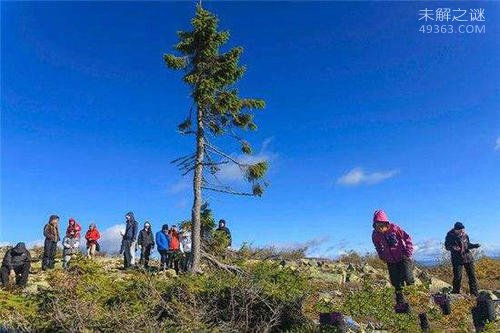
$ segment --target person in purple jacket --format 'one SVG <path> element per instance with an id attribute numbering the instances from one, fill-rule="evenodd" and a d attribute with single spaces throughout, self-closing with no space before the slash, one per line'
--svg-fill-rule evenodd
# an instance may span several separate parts
<path id="1" fill-rule="evenodd" d="M 413 245 L 411 237 L 399 226 L 390 222 L 386 214 L 383 210 L 375 210 L 373 218 L 373 226 L 374 230 L 372 234 L 372 240 L 380 259 L 387 263 L 391 284 L 396 288 L 396 302 L 400 303 L 404 302 L 402 291 L 404 284 L 409 285 L 414 284 L 414 279 L 412 269 L 412 263 Z"/>

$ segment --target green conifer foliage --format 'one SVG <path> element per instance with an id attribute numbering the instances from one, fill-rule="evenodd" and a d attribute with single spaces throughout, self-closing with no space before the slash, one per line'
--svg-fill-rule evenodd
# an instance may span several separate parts
<path id="1" fill-rule="evenodd" d="M 183 81 L 191 88 L 192 105 L 188 117 L 177 127 L 180 133 L 195 136 L 195 152 L 174 161 L 185 174 L 193 172 L 193 185 L 194 199 L 192 211 L 193 247 L 193 271 L 199 270 L 201 221 L 202 189 L 235 194 L 261 196 L 267 184 L 263 180 L 268 168 L 267 162 L 263 160 L 255 163 L 244 163 L 238 158 L 225 152 L 213 142 L 217 137 L 228 136 L 238 141 L 242 152 L 248 155 L 252 153 L 252 146 L 236 133 L 243 130 L 257 130 L 254 120 L 254 111 L 265 108 L 265 101 L 258 99 L 241 97 L 235 85 L 245 72 L 245 67 L 238 64 L 244 48 L 234 47 L 225 52 L 221 52 L 221 47 L 227 43 L 230 36 L 228 31 L 218 31 L 218 18 L 199 4 L 194 17 L 191 21 L 192 31 L 178 31 L 179 42 L 174 46 L 175 54 L 164 54 L 164 63 L 171 69 L 184 71 Z M 239 168 L 247 181 L 251 183 L 251 192 L 237 191 L 222 183 L 217 176 L 225 164 L 236 164 Z"/>

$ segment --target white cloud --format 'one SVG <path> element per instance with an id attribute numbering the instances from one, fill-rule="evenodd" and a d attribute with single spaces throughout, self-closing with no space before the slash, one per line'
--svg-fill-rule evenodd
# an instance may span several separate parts
<path id="1" fill-rule="evenodd" d="M 428 258 L 439 259 L 445 254 L 444 245 L 442 240 L 432 239 L 427 239 L 422 241 L 416 242 L 414 245 L 414 256 L 418 258 Z"/>
<path id="2" fill-rule="evenodd" d="M 100 232 L 101 236 L 99 243 L 101 247 L 102 251 L 109 253 L 117 253 L 120 249 L 122 237 L 120 233 L 125 231 L 125 223 L 121 224 L 117 224 L 104 230 L 104 231 Z M 81 244 L 85 247 L 85 241 L 82 236 Z"/>
<path id="3" fill-rule="evenodd" d="M 250 155 L 243 154 L 231 156 L 240 163 L 243 164 L 254 164 L 262 161 L 266 161 L 270 162 L 275 159 L 277 155 L 268 151 L 268 148 L 273 138 L 268 138 L 263 141 L 260 151 L 256 154 Z M 217 174 L 217 176 L 221 181 L 232 182 L 241 182 L 245 180 L 245 176 L 243 171 L 241 170 L 239 166 L 234 163 L 228 163 L 220 166 L 220 170 Z"/>
<path id="4" fill-rule="evenodd" d="M 286 243 L 276 244 L 276 247 L 284 249 L 297 249 L 306 248 L 310 251 L 312 251 L 316 249 L 330 240 L 330 236 L 319 236 L 302 242 L 292 242 Z"/>
<path id="5" fill-rule="evenodd" d="M 34 247 L 43 247 L 44 245 L 44 239 L 37 239 L 26 243 L 26 247 L 29 249 L 33 248 Z"/>
<path id="6" fill-rule="evenodd" d="M 493 244 L 482 244 L 480 248 L 479 249 L 483 251 L 487 255 L 495 258 L 499 258 L 500 256 L 500 246 L 496 245 L 498 244 L 491 245 Z"/>
<path id="7" fill-rule="evenodd" d="M 229 163 L 221 166 L 220 170 L 217 174 L 217 177 L 222 181 L 228 181 L 232 182 L 239 181 L 244 181 L 244 173 L 239 166 L 234 163 Z M 240 155 L 233 158 L 242 164 L 254 164 L 258 162 L 269 160 L 269 156 L 265 154 L 259 154 L 255 155 Z"/>
<path id="8" fill-rule="evenodd" d="M 314 257 L 325 257 L 323 248 L 327 245 L 330 240 L 330 236 L 318 236 L 302 242 L 289 242 L 268 244 L 267 246 L 275 248 L 281 250 L 295 250 L 307 248 L 306 255 Z"/>
<path id="9" fill-rule="evenodd" d="M 170 186 L 168 190 L 170 194 L 177 194 L 183 192 L 187 189 L 191 187 L 191 183 L 189 179 L 185 177 L 179 180 L 175 183 Z"/>
<path id="10" fill-rule="evenodd" d="M 496 142 L 495 148 L 493 149 L 497 150 L 500 150 L 500 137 L 497 137 Z"/>
<path id="11" fill-rule="evenodd" d="M 355 186 L 364 184 L 369 185 L 380 183 L 384 181 L 397 175 L 399 171 L 396 169 L 385 171 L 381 171 L 377 172 L 367 173 L 361 168 L 358 167 L 353 169 L 346 173 L 342 176 L 337 179 L 337 184 L 341 185 L 350 186 Z"/>
<path id="12" fill-rule="evenodd" d="M 185 198 L 181 198 L 183 199 L 178 200 L 176 204 L 176 207 L 180 209 L 183 209 L 187 208 L 190 202 Z"/>

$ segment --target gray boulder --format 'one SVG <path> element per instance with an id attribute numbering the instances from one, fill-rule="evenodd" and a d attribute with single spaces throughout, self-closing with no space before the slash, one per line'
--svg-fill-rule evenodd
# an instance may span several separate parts
<path id="1" fill-rule="evenodd" d="M 450 289 L 451 289 L 451 285 L 446 282 L 441 280 L 434 277 L 431 277 L 429 285 L 429 291 L 432 293 L 436 293 L 446 291 Z"/>

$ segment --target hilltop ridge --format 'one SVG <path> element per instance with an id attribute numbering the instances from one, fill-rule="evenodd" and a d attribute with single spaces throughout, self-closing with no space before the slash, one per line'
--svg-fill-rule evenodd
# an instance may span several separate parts
<path id="1" fill-rule="evenodd" d="M 382 263 L 373 257 L 363 257 L 353 254 L 334 260 L 304 257 L 301 253 L 258 250 L 243 250 L 228 253 L 218 258 L 221 262 L 239 267 L 242 273 L 238 274 L 216 268 L 207 261 L 203 265 L 204 273 L 199 275 L 177 274 L 172 270 L 158 272 L 153 261 L 151 270 L 134 269 L 125 271 L 121 269 L 122 259 L 116 256 L 98 256 L 93 261 L 80 256 L 74 260 L 68 272 L 58 268 L 52 271 L 41 271 L 38 254 L 34 252 L 31 278 L 24 290 L 10 289 L 0 291 L 0 325 L 7 329 L 33 330 L 92 331 L 191 331 L 195 330 L 225 332 L 238 331 L 281 331 L 288 330 L 313 331 L 317 329 L 318 314 L 322 312 L 341 311 L 349 318 L 349 332 L 368 332 L 377 330 L 396 331 L 418 331 L 418 313 L 426 312 L 430 319 L 432 329 L 448 329 L 473 330 L 470 308 L 475 304 L 475 298 L 465 294 L 452 296 L 452 314 L 443 317 L 437 305 L 432 302 L 430 294 L 449 290 L 450 286 L 440 275 L 445 268 L 431 269 L 415 267 L 416 284 L 404 290 L 412 309 L 412 315 L 394 314 L 394 295 Z M 484 282 L 493 290 L 485 291 L 495 299 L 499 296 L 499 261 L 485 258 L 477 263 L 480 284 L 485 270 L 492 276 Z M 494 331 L 499 329 L 498 322 L 489 327 Z"/>

